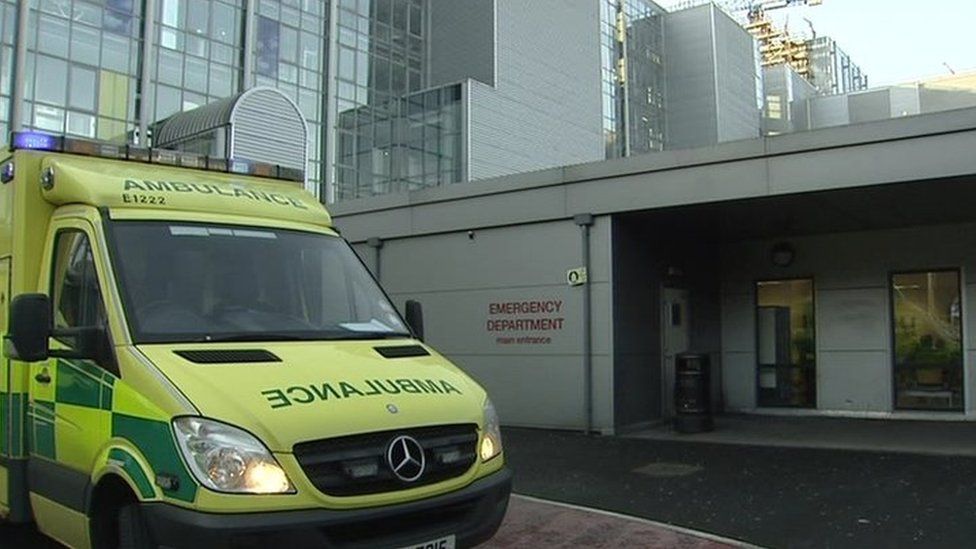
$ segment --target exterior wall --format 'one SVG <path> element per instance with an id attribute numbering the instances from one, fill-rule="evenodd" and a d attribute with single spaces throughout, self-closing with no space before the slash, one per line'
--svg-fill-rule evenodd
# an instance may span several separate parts
<path id="1" fill-rule="evenodd" d="M 689 289 L 689 351 L 708 354 L 711 360 L 712 400 L 716 410 L 721 409 L 721 361 L 719 280 L 714 265 L 718 262 L 717 249 L 710 236 L 668 220 L 656 223 L 618 217 L 614 218 L 612 235 L 613 243 L 612 291 L 613 299 L 614 418 L 617 429 L 624 431 L 670 416 L 671 411 L 662 409 L 662 393 L 673 389 L 662 386 L 662 287 Z"/>
<path id="2" fill-rule="evenodd" d="M 716 142 L 718 138 L 717 118 L 718 112 L 715 79 L 716 70 L 712 28 L 712 14 L 717 10 L 710 4 L 668 14 L 665 19 L 665 56 L 667 99 L 666 117 L 667 121 L 667 136 L 665 148 L 670 149 L 690 148 Z"/>
<path id="3" fill-rule="evenodd" d="M 976 318 L 976 260 L 972 253 L 976 243 L 976 224 L 963 224 L 789 238 L 796 250 L 796 261 L 789 268 L 773 268 L 768 259 L 769 249 L 777 239 L 743 242 L 725 246 L 722 252 L 722 318 L 723 390 L 728 410 L 754 410 L 756 405 L 755 281 L 764 280 L 813 277 L 817 358 L 817 409 L 823 411 L 886 414 L 893 410 L 893 387 L 889 282 L 890 272 L 958 267 L 962 270 L 964 356 L 966 363 L 965 393 L 967 414 L 976 411 L 976 377 L 971 370 L 976 361 L 976 339 L 972 325 Z"/>
<path id="4" fill-rule="evenodd" d="M 712 4 L 708 4 L 668 14 L 665 19 L 665 56 L 667 91 L 667 148 L 676 149 L 706 146 L 726 141 L 759 137 L 759 109 L 756 85 L 756 69 L 753 37 L 731 18 Z"/>
<path id="5" fill-rule="evenodd" d="M 602 159 L 604 155 L 602 128 L 600 72 L 599 16 L 597 3 L 584 0 L 535 0 L 528 2 L 513 0 L 497 0 L 497 70 L 495 87 L 472 82 L 469 118 L 470 152 L 469 179 L 478 179 Z"/>
<path id="6" fill-rule="evenodd" d="M 796 109 L 797 105 L 805 105 L 805 99 L 816 95 L 816 89 L 804 78 L 787 64 L 763 68 L 764 108 L 762 123 L 762 130 L 764 134 L 775 134 L 788 133 L 805 128 L 806 120 L 806 110 Z M 771 107 L 774 101 L 778 102 L 779 111 L 778 117 Z"/>
<path id="7" fill-rule="evenodd" d="M 754 38 L 722 10 L 712 9 L 716 62 L 715 76 L 716 80 L 718 116 L 717 125 L 717 141 L 721 142 L 754 138 L 760 135 L 760 106 L 757 85 L 757 64 Z"/>
<path id="8" fill-rule="evenodd" d="M 428 85 L 434 87 L 471 78 L 490 85 L 495 83 L 496 40 L 495 31 L 495 0 L 430 0 L 430 40 Z"/>
<path id="9" fill-rule="evenodd" d="M 480 382 L 489 391 L 505 425 L 580 429 L 585 426 L 582 303 L 585 286 L 571 287 L 566 284 L 566 270 L 581 266 L 581 229 L 570 220 L 496 228 L 454 232 L 385 241 L 379 254 L 382 283 L 396 304 L 415 298 L 424 304 L 426 340 Z M 610 220 L 598 217 L 591 229 L 591 268 L 589 276 L 592 299 L 594 426 L 609 433 L 613 426 L 610 279 Z M 559 311 L 534 314 L 492 313 L 491 304 L 526 301 L 559 301 Z M 518 318 L 563 318 L 560 328 L 541 330 L 497 330 L 490 322 Z M 357 250 L 371 269 L 376 269 L 376 250 L 360 245 Z M 551 338 L 548 343 L 518 341 L 521 337 Z M 512 343 L 498 342 L 498 338 L 512 337 Z"/>
<path id="10" fill-rule="evenodd" d="M 886 119 L 891 117 L 892 111 L 890 96 L 887 89 L 876 90 L 852 94 L 848 96 L 850 119 L 850 123 L 855 123 Z"/>

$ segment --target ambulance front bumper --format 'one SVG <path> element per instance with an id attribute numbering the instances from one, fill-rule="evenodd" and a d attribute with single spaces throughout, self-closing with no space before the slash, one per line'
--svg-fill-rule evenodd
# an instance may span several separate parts
<path id="1" fill-rule="evenodd" d="M 161 503 L 144 504 L 143 509 L 150 532 L 156 544 L 168 548 L 248 548 L 280 547 L 286 549 L 348 547 L 410 547 L 429 541 L 454 536 L 456 547 L 470 547 L 489 539 L 497 530 L 505 514 L 511 489 L 511 472 L 506 468 L 474 482 L 463 489 L 436 497 L 390 506 L 352 510 L 331 510 L 325 509 L 237 514 L 204 513 Z"/>

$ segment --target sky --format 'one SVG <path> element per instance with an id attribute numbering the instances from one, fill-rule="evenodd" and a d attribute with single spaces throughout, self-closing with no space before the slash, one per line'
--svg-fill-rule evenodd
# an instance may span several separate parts
<path id="1" fill-rule="evenodd" d="M 819 6 L 793 7 L 768 12 L 776 22 L 787 23 L 790 31 L 810 33 L 805 18 L 810 21 L 819 36 L 831 36 L 868 77 L 870 87 L 914 81 L 928 77 L 951 74 L 946 66 L 957 72 L 976 70 L 976 0 L 823 0 Z M 661 0 L 662 7 L 670 7 L 674 0 Z"/>

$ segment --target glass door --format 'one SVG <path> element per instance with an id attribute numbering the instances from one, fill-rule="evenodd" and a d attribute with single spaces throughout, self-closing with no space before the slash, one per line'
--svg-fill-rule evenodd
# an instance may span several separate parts
<path id="1" fill-rule="evenodd" d="M 893 274 L 891 278 L 895 409 L 963 411 L 963 372 L 960 274 L 958 270 L 933 271 Z"/>
<path id="2" fill-rule="evenodd" d="M 757 283 L 757 406 L 776 407 L 816 407 L 816 366 L 813 279 L 766 280 Z"/>

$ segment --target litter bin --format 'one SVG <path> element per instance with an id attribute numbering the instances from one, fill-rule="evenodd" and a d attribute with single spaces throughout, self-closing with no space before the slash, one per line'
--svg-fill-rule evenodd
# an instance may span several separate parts
<path id="1" fill-rule="evenodd" d="M 713 429 L 713 424 L 710 399 L 709 358 L 707 354 L 691 353 L 683 353 L 676 356 L 674 398 L 675 407 L 674 428 L 677 432 L 690 433 L 709 431 Z"/>

